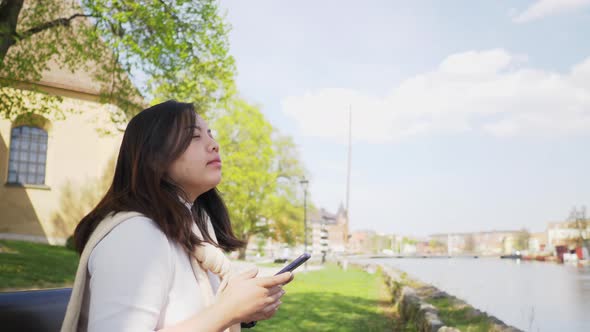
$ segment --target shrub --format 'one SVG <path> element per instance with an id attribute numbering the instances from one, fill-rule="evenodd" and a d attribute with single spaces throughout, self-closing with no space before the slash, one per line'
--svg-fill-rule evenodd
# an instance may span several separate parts
<path id="1" fill-rule="evenodd" d="M 66 241 L 66 248 L 76 251 L 75 247 L 74 236 L 73 234 L 69 236 Z"/>

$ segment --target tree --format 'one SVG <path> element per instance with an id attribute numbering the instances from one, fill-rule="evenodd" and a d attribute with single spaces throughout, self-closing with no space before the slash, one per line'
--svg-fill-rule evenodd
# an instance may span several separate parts
<path id="1" fill-rule="evenodd" d="M 116 104 L 124 113 L 131 114 L 140 109 L 141 99 L 136 88 L 129 80 L 130 73 L 143 73 L 147 78 L 145 88 L 157 100 L 172 98 L 194 102 L 201 110 L 211 109 L 233 93 L 234 60 L 228 53 L 227 27 L 220 14 L 215 0 L 88 0 L 72 1 L 60 0 L 0 0 L 0 115 L 11 120 L 22 114 L 49 114 L 60 111 L 56 105 L 62 98 L 44 92 L 35 85 L 52 62 L 73 72 L 80 70 L 92 73 L 93 79 L 101 85 L 100 101 Z M 120 117 L 118 121 L 125 121 L 127 117 Z"/>
<path id="2" fill-rule="evenodd" d="M 518 233 L 515 240 L 514 249 L 519 250 L 527 250 L 529 247 L 530 233 L 526 228 L 522 228 Z"/>
<path id="3" fill-rule="evenodd" d="M 572 227 L 577 230 L 577 235 L 569 241 L 576 247 L 583 246 L 585 240 L 588 235 L 588 228 L 590 224 L 588 219 L 586 217 L 586 206 L 582 206 L 579 210 L 574 206 L 570 212 L 568 219 Z"/>
<path id="4" fill-rule="evenodd" d="M 432 251 L 432 252 L 441 253 L 446 251 L 446 247 L 445 244 L 435 239 L 431 239 L 429 242 L 429 246 Z"/>
<path id="5" fill-rule="evenodd" d="M 475 238 L 473 234 L 469 233 L 464 235 L 464 243 L 463 252 L 466 253 L 473 253 L 475 250 Z"/>
<path id="6" fill-rule="evenodd" d="M 301 164 L 296 146 L 291 137 L 282 135 L 275 131 L 273 138 L 273 149 L 275 152 L 275 159 L 271 170 L 276 178 L 276 187 L 274 192 L 270 194 L 267 200 L 268 208 L 268 216 L 272 223 L 272 231 L 270 235 L 273 239 L 284 242 L 290 245 L 294 244 L 303 238 L 304 229 L 303 216 L 303 204 L 298 194 L 301 179 L 304 175 L 304 170 Z M 313 204 L 309 204 L 310 212 L 313 208 Z"/>
<path id="7" fill-rule="evenodd" d="M 236 235 L 247 242 L 253 234 L 265 233 L 269 226 L 264 222 L 267 211 L 266 203 L 268 195 L 276 189 L 276 180 L 271 171 L 272 164 L 275 156 L 271 141 L 272 127 L 257 108 L 241 100 L 236 100 L 228 103 L 224 114 L 213 122 L 223 161 L 223 179 L 219 188 L 225 199 Z M 246 257 L 243 249 L 240 253 L 240 258 Z"/>
<path id="8" fill-rule="evenodd" d="M 303 230 L 301 204 L 297 196 L 298 180 L 303 172 L 299 162 L 295 145 L 291 139 L 276 133 L 257 107 L 238 99 L 228 102 L 222 114 L 211 123 L 215 129 L 223 161 L 223 180 L 219 187 L 227 205 L 236 235 L 247 242 L 256 234 L 292 244 L 300 237 Z M 245 258 L 245 250 L 240 250 L 240 258 Z"/>

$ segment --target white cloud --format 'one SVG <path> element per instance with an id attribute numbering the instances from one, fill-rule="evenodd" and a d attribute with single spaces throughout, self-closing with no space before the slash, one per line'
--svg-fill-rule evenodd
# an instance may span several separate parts
<path id="1" fill-rule="evenodd" d="M 376 96 L 349 89 L 326 88 L 299 96 L 291 96 L 282 100 L 282 111 L 295 120 L 303 134 L 308 136 L 332 138 L 345 141 L 348 128 L 348 108 L 353 107 L 353 139 L 371 142 L 389 142 L 413 136 L 474 131 L 483 131 L 496 136 L 531 135 L 558 135 L 590 132 L 590 57 L 564 74 L 526 67 L 526 57 L 509 53 L 501 49 L 479 52 L 473 51 L 451 55 L 442 61 L 436 70 L 407 79 L 385 96 Z"/>
<path id="2" fill-rule="evenodd" d="M 566 12 L 570 12 L 584 7 L 590 5 L 590 0 L 538 0 L 531 5 L 522 13 L 514 16 L 513 21 L 517 23 L 524 23 L 539 19 L 548 16 Z"/>

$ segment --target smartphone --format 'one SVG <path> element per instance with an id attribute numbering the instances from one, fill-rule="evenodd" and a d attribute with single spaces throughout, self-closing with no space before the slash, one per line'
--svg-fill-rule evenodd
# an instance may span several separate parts
<path id="1" fill-rule="evenodd" d="M 278 274 L 284 273 L 288 271 L 291 272 L 308 260 L 311 256 L 310 254 L 306 253 L 304 253 L 289 264 L 283 268 L 278 272 L 274 275 L 280 275 Z M 255 326 L 257 322 L 255 321 L 251 321 L 253 322 L 242 322 L 241 325 L 242 328 L 251 328 Z"/>
<path id="2" fill-rule="evenodd" d="M 285 272 L 291 272 L 308 260 L 311 256 L 310 254 L 306 253 L 304 253 L 289 264 L 283 268 L 278 272 L 274 275 L 278 275 Z"/>

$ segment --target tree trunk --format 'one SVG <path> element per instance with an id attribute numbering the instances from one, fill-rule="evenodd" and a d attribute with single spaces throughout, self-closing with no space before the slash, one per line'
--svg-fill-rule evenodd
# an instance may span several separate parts
<path id="1" fill-rule="evenodd" d="M 244 247 L 239 249 L 239 254 L 238 259 L 241 260 L 245 260 L 246 256 L 246 248 Z"/>
<path id="2" fill-rule="evenodd" d="M 0 7 L 0 63 L 2 63 L 10 47 L 16 43 L 16 29 L 19 15 L 23 6 L 24 0 L 5 0 Z"/>
<path id="3" fill-rule="evenodd" d="M 245 246 L 239 249 L 239 254 L 238 259 L 241 260 L 245 260 L 246 256 L 246 249 L 249 241 L 250 235 L 251 234 L 246 233 L 242 235 L 242 240 L 246 243 Z"/>

